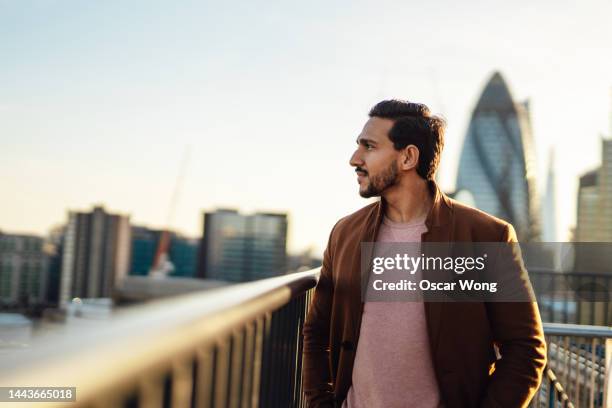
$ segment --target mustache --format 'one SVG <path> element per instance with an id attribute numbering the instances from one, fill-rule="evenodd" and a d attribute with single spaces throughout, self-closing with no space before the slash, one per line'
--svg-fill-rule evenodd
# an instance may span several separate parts
<path id="1" fill-rule="evenodd" d="M 357 167 L 355 170 L 356 173 L 364 173 L 362 174 L 366 175 L 368 174 L 367 171 L 366 171 L 360 167 Z"/>

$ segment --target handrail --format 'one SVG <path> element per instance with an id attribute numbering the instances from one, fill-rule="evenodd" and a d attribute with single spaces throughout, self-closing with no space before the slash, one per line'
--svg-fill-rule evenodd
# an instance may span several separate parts
<path id="1" fill-rule="evenodd" d="M 266 395 L 259 395 L 255 389 L 282 386 L 279 377 L 285 371 L 273 369 L 286 361 L 275 360 L 285 355 L 291 362 L 291 372 L 298 372 L 301 363 L 300 326 L 309 297 L 303 297 L 318 281 L 320 267 L 308 271 L 167 298 L 123 309 L 98 324 L 85 327 L 68 327 L 60 333 L 47 335 L 34 340 L 30 347 L 4 356 L 0 362 L 0 386 L 69 386 L 78 388 L 78 406 L 94 402 L 100 406 L 121 406 L 132 394 L 143 400 L 159 397 L 159 393 L 168 394 L 168 381 L 175 385 L 171 393 L 173 401 L 179 387 L 184 396 L 193 389 L 186 390 L 184 384 L 208 389 L 205 399 L 216 401 L 210 406 L 221 406 L 248 398 L 256 405 Z M 597 339 L 612 338 L 612 327 L 544 323 L 544 335 Z M 548 392 L 566 402 L 572 399 L 574 389 L 559 381 L 565 379 L 565 373 L 555 373 L 547 367 Z M 295 377 L 291 381 L 296 407 L 301 406 L 299 378 Z M 194 373 L 202 369 L 211 374 L 207 378 L 213 383 L 202 386 Z M 237 377 L 240 364 L 254 378 L 242 379 Z M 233 376 L 218 380 L 218 369 Z M 235 392 L 238 383 L 248 384 L 240 391 Z M 282 339 L 273 333 L 290 333 Z M 62 404 L 46 403 L 50 407 L 68 406 Z M 258 370 L 267 375 L 256 379 Z M 278 311 L 288 307 L 287 313 Z M 299 297 L 299 304 L 293 301 Z"/>
<path id="2" fill-rule="evenodd" d="M 586 337 L 591 337 L 612 338 L 612 327 L 604 326 L 582 325 L 557 323 L 543 323 L 544 332 L 546 335 L 563 336 Z"/>
<path id="3" fill-rule="evenodd" d="M 264 316 L 269 316 L 296 296 L 305 293 L 316 285 L 321 268 L 201 292 L 195 292 L 127 308 L 112 315 L 110 319 L 92 327 L 68 327 L 60 333 L 43 336 L 34 340 L 29 348 L 4 356 L 0 364 L 0 386 L 77 386 L 79 402 L 84 403 L 103 394 L 127 392 L 135 387 L 134 382 L 145 373 L 166 369 L 171 370 L 177 359 L 190 359 L 203 348 L 216 344 L 220 338 L 231 336 L 237 329 Z M 49 403 L 45 406 L 63 406 Z"/>

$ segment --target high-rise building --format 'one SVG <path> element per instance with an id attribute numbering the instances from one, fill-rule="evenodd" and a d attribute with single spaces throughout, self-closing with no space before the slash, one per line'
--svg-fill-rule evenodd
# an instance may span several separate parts
<path id="1" fill-rule="evenodd" d="M 131 233 L 129 221 L 129 216 L 109 214 L 101 207 L 96 207 L 90 212 L 70 212 L 64 240 L 62 260 L 60 291 L 60 307 L 64 308 L 73 297 L 88 298 L 111 297 L 114 288 L 128 273 L 129 267 L 130 237 Z"/>
<path id="2" fill-rule="evenodd" d="M 575 233 L 575 241 L 580 242 L 612 242 L 612 139 L 607 139 L 601 138 L 602 163 L 600 167 L 581 176 L 579 184 L 577 208 L 577 221 Z"/>
<path id="3" fill-rule="evenodd" d="M 531 126 L 528 103 L 515 103 L 508 87 L 500 73 L 496 72 L 488 81 L 473 111 L 463 146 L 458 169 L 456 191 L 468 190 L 474 198 L 476 207 L 482 210 L 512 223 L 520 241 L 540 240 L 539 203 L 535 175 L 536 170 Z"/>
<path id="4" fill-rule="evenodd" d="M 602 139 L 602 163 L 600 167 L 587 173 L 580 177 L 577 201 L 577 215 L 575 233 L 575 267 L 576 272 L 612 273 L 610 267 L 612 260 L 612 139 Z"/>
<path id="5" fill-rule="evenodd" d="M 170 245 L 168 253 L 169 259 L 172 263 L 175 269 L 170 273 L 170 276 L 181 277 L 195 277 L 197 271 L 198 253 L 200 240 L 181 236 L 177 234 L 172 234 L 170 241 Z"/>
<path id="6" fill-rule="evenodd" d="M 242 215 L 233 210 L 219 210 L 204 214 L 204 234 L 201 242 L 198 272 L 198 277 L 237 282 L 250 281 L 283 274 L 287 271 L 286 243 L 288 222 L 286 214 L 258 213 L 251 215 Z"/>
<path id="7" fill-rule="evenodd" d="M 542 209 L 542 218 L 543 222 L 542 229 L 542 240 L 545 242 L 558 242 L 557 229 L 557 222 L 556 195 L 556 179 L 554 165 L 554 150 L 551 149 L 549 155 L 548 169 L 547 173 L 545 194 Z"/>
<path id="8" fill-rule="evenodd" d="M 598 238 L 600 242 L 612 242 L 612 139 L 607 139 L 601 138 L 602 163 L 599 172 L 599 198 L 598 209 L 599 219 Z"/>
<path id="9" fill-rule="evenodd" d="M 48 273 L 47 296 L 48 306 L 57 308 L 59 301 L 61 275 L 63 247 L 65 232 L 65 225 L 63 225 L 52 228 L 45 240 L 44 248 L 48 256 Z"/>
<path id="10" fill-rule="evenodd" d="M 577 204 L 577 220 L 574 236 L 576 242 L 598 242 L 598 218 L 599 200 L 600 196 L 599 191 L 599 168 L 586 173 L 579 178 L 579 182 Z"/>
<path id="11" fill-rule="evenodd" d="M 129 275 L 140 276 L 147 276 L 153 265 L 156 249 L 159 243 L 160 237 L 162 232 L 159 230 L 155 230 L 144 227 L 134 226 L 130 229 L 132 230 L 131 241 L 131 258 Z"/>
<path id="12" fill-rule="evenodd" d="M 46 290 L 48 270 L 48 257 L 44 250 L 44 241 L 42 237 L 32 235 L 8 234 L 0 232 L 0 303 L 9 307 L 25 308 L 44 304 L 46 300 Z"/>
<path id="13" fill-rule="evenodd" d="M 132 243 L 130 269 L 130 275 L 148 276 L 152 268 L 156 251 L 162 234 L 162 230 L 155 230 L 144 227 L 134 226 L 132 229 Z M 172 264 L 172 269 L 167 276 L 195 277 L 196 273 L 199 240 L 187 238 L 171 231 L 169 240 L 168 257 L 168 261 Z"/>

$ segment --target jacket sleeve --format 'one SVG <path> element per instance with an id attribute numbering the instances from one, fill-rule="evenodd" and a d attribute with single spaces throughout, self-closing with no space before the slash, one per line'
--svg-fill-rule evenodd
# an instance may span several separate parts
<path id="1" fill-rule="evenodd" d="M 487 313 L 495 341 L 502 357 L 495 364 L 495 370 L 489 381 L 484 397 L 479 405 L 483 408 L 512 408 L 527 407 L 540 385 L 547 360 L 547 347 L 537 303 L 533 302 L 486 302 Z M 512 268 L 502 271 L 506 274 L 526 275 L 518 244 L 511 244 Z M 513 227 L 508 223 L 505 228 L 500 241 L 510 243 L 517 243 L 516 235 Z"/>
<path id="2" fill-rule="evenodd" d="M 334 292 L 332 276 L 332 260 L 333 254 L 332 241 L 333 229 L 324 254 L 319 280 L 314 293 L 304 325 L 303 332 L 304 339 L 303 348 L 303 387 L 308 407 L 334 407 L 334 396 L 330 368 L 330 346 L 329 348 L 331 310 Z"/>

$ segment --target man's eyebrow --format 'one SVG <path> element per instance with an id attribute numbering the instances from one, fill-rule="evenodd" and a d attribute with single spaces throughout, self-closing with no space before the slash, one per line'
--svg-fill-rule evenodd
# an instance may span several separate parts
<path id="1" fill-rule="evenodd" d="M 359 144 L 363 145 L 368 144 L 375 145 L 377 144 L 374 140 L 366 138 L 359 137 L 356 139 L 356 143 Z"/>

